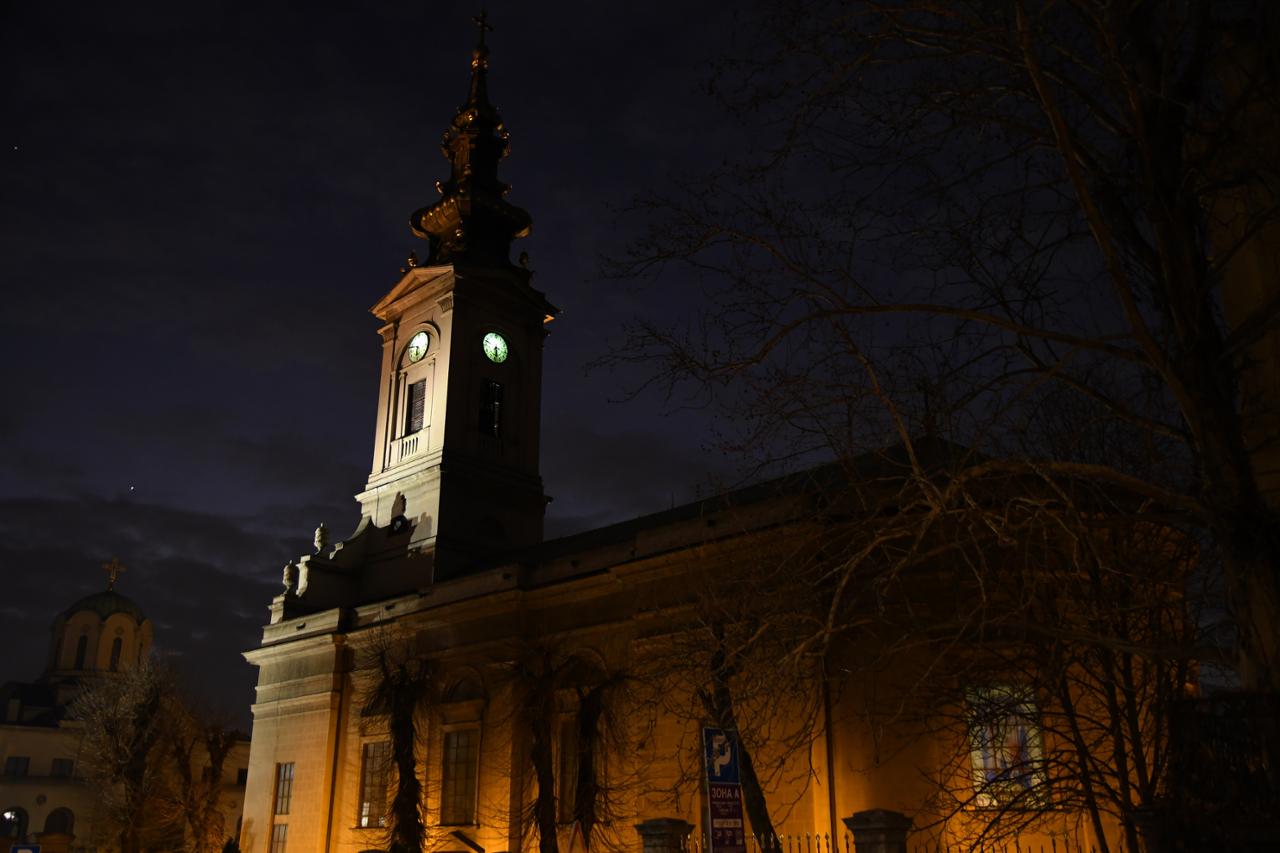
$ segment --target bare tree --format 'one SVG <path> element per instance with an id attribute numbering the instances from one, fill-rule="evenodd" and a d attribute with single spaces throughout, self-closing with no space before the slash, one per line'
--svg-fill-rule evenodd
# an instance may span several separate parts
<path id="1" fill-rule="evenodd" d="M 169 767 L 173 775 L 171 795 L 186 827 L 186 849 L 193 853 L 215 853 L 229 840 L 226 831 L 226 815 L 223 802 L 224 785 L 222 780 L 225 761 L 240 736 L 236 731 L 211 720 L 206 719 L 189 704 L 171 709 L 175 716 L 165 733 L 165 748 L 170 758 Z"/>
<path id="2" fill-rule="evenodd" d="M 1090 831 L 1099 850 L 1123 849 L 1140 850 L 1138 821 L 1167 793 L 1173 715 L 1195 680 L 1193 651 L 1201 641 L 1203 596 L 1195 591 L 1204 578 L 1199 543 L 1132 502 L 1079 485 L 1074 495 L 1043 488 L 1039 501 L 1027 499 L 1033 489 L 1021 483 L 1007 502 L 985 494 L 985 507 L 956 513 L 951 523 L 971 525 L 968 531 L 935 540 L 946 547 L 909 569 L 875 574 L 853 596 L 865 620 L 838 658 L 856 682 L 880 687 L 864 695 L 863 718 L 871 730 L 929 736 L 950 759 L 930 775 L 933 796 L 916 816 L 917 828 L 944 828 L 952 840 L 978 850 L 1025 832 Z M 1067 816 L 1083 817 L 1084 827 L 1067 825 Z"/>
<path id="3" fill-rule="evenodd" d="M 1278 110 L 1274 8 L 1256 2 L 866 2 L 778 2 L 762 14 L 761 38 L 723 66 L 715 84 L 760 137 L 756 155 L 686 186 L 687 192 L 641 199 L 634 208 L 652 227 L 614 271 L 635 277 L 671 263 L 687 265 L 710 288 L 708 312 L 684 329 L 642 324 L 615 359 L 660 365 L 656 380 L 728 401 L 742 430 L 732 443 L 786 460 L 856 452 L 934 432 L 980 451 L 969 470 L 950 472 L 955 485 L 1010 473 L 1083 479 L 1153 502 L 1183 525 L 1199 527 L 1220 552 L 1237 639 L 1238 670 L 1246 687 L 1280 689 L 1280 525 L 1262 493 L 1253 461 L 1276 438 L 1258 425 L 1275 416 L 1275 400 L 1243 393 L 1253 387 L 1250 348 L 1273 328 L 1279 302 L 1273 299 L 1245 323 L 1227 325 L 1220 306 L 1233 264 L 1277 218 L 1280 177 L 1272 154 Z M 1088 458 L 1066 437 L 1038 430 L 1040 415 L 1071 396 L 1088 403 L 1096 420 L 1130 442 L 1105 459 Z M 924 501 L 943 492 L 920 481 Z"/>
<path id="4" fill-rule="evenodd" d="M 629 788 L 625 775 L 616 766 L 632 747 L 628 727 L 621 721 L 619 708 L 627 705 L 632 676 L 623 670 L 610 669 L 584 655 L 565 650 L 561 643 L 530 641 L 518 657 L 513 671 L 518 702 L 516 725 L 524 726 L 530 734 L 529 754 L 535 788 L 530 806 L 530 825 L 537 834 L 540 852 L 558 853 L 562 824 L 568 823 L 586 849 L 626 847 L 608 831 L 620 812 L 619 805 Z"/>
<path id="5" fill-rule="evenodd" d="M 538 834 L 538 848 L 541 853 L 558 853 L 558 817 L 556 803 L 556 778 L 554 762 L 554 726 L 558 717 L 556 701 L 559 667 L 550 649 L 536 648 L 518 663 L 522 712 L 530 734 L 530 760 L 533 768 L 536 791 L 531 807 L 532 826 Z"/>
<path id="6" fill-rule="evenodd" d="M 865 604 L 927 607 L 928 592 L 909 580 L 943 560 L 960 560 L 974 579 L 967 608 L 932 626 L 916 621 L 902 643 L 929 660 L 908 692 L 923 701 L 952 651 L 1022 612 L 989 592 L 1010 580 L 1000 561 L 1040 507 L 1056 507 L 1060 527 L 1079 541 L 1098 522 L 1074 503 L 1085 492 L 1122 518 L 1141 517 L 1175 541 L 1196 543 L 1195 565 L 1222 574 L 1237 675 L 1244 687 L 1274 695 L 1280 688 L 1280 520 L 1264 494 L 1257 462 L 1276 450 L 1276 399 L 1264 391 L 1260 341 L 1275 340 L 1280 301 L 1263 271 L 1248 281 L 1245 260 L 1265 257 L 1280 211 L 1280 169 L 1272 152 L 1280 123 L 1275 8 L 1267 3 L 1153 2 L 783 2 L 761 13 L 759 37 L 722 65 L 714 83 L 756 145 L 739 162 L 634 205 L 650 228 L 613 272 L 636 277 L 678 266 L 705 286 L 708 309 L 685 326 L 640 323 L 614 361 L 650 365 L 666 391 L 724 403 L 736 428 L 727 441 L 768 465 L 834 457 L 846 467 L 871 448 L 899 446 L 902 485 L 880 503 L 882 517 L 840 552 L 823 607 L 796 653 L 824 654 L 855 636 L 886 637 Z M 1183 601 L 1185 619 L 1214 620 L 1213 585 L 1193 571 L 1160 588 L 1115 568 L 1104 571 L 1107 615 L 1049 643 L 1023 618 L 1024 653 L 1058 649 L 1076 664 L 1058 671 L 1053 656 L 1018 659 L 1024 681 L 1037 665 L 1062 674 L 1057 685 L 1034 679 L 1047 720 L 1093 793 L 1071 788 L 1091 814 L 1115 816 L 1132 842 L 1139 813 L 1161 797 L 1183 801 L 1163 754 L 1178 679 L 1214 653 L 1172 622 L 1156 633 L 1136 614 Z M 922 462 L 921 437 L 944 438 L 961 449 L 939 473 Z M 1251 316 L 1229 318 L 1222 307 L 1251 286 L 1271 291 Z M 1265 726 L 1260 732 L 1265 767 L 1280 767 L 1280 742 Z M 1023 561 L 1016 585 L 1032 588 L 1036 573 Z M 1079 582 L 1069 588 L 1097 603 L 1095 588 Z M 1071 728 L 1087 715 L 1096 738 Z M 1120 619 L 1119 601 L 1131 601 L 1133 620 Z"/>
<path id="7" fill-rule="evenodd" d="M 637 707 L 653 716 L 648 727 L 655 728 L 661 719 L 679 721 L 688 739 L 676 745 L 678 771 L 669 793 L 674 805 L 689 791 L 698 791 L 706 777 L 701 730 L 705 725 L 723 730 L 737 746 L 743 807 L 752 832 L 764 848 L 776 842 L 776 826 L 787 819 L 794 804 L 808 791 L 814 769 L 809 756 L 824 732 L 822 659 L 800 648 L 814 627 L 828 563 L 826 550 L 833 532 L 821 519 L 826 483 L 804 475 L 786 479 L 775 492 L 753 496 L 769 506 L 771 523 L 762 530 L 749 528 L 761 518 L 757 506 L 741 527 L 731 503 L 708 502 L 708 529 L 727 540 L 707 550 L 708 558 L 690 568 L 681 585 L 693 592 L 673 610 L 663 633 L 647 640 L 636 664 Z M 830 479 L 831 470 L 819 472 L 818 480 Z"/>
<path id="8" fill-rule="evenodd" d="M 86 780 L 94 787 L 107 822 L 116 832 L 121 853 L 139 853 L 144 842 L 170 835 L 180 825 L 181 817 L 173 809 L 171 763 L 164 747 L 174 716 L 174 693 L 172 676 L 148 659 L 136 667 L 99 680 L 87 687 L 71 706 L 68 714 L 83 727 L 78 764 Z"/>
<path id="9" fill-rule="evenodd" d="M 391 759 L 395 772 L 394 794 L 386 818 L 387 845 L 390 853 L 417 853 L 423 849 L 427 834 L 423 816 L 422 786 L 417 770 L 417 766 L 424 712 L 428 706 L 434 686 L 434 668 L 430 661 L 417 655 L 409 641 L 384 633 L 377 636 L 369 652 L 366 669 L 371 670 L 371 681 L 365 691 L 365 706 L 386 712 L 391 746 Z"/>

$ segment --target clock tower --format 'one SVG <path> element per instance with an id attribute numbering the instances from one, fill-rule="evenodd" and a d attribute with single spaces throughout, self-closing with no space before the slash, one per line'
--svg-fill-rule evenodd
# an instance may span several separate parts
<path id="1" fill-rule="evenodd" d="M 488 95 L 486 25 L 480 18 L 480 40 L 472 55 L 469 95 L 444 133 L 440 149 L 450 164 L 449 180 L 435 183 L 440 198 L 410 215 L 411 229 L 430 246 L 423 264 L 412 258 L 402 278 L 370 310 L 381 322 L 382 360 L 372 467 L 365 489 L 357 496 L 366 524 L 405 536 L 411 552 L 430 558 L 433 580 L 456 575 L 469 563 L 499 551 L 540 542 L 546 501 L 538 468 L 543 329 L 557 311 L 531 284 L 531 271 L 509 262 L 510 243 L 531 231 L 530 214 L 505 200 L 509 187 L 498 180 L 496 169 L 508 150 L 508 134 Z"/>

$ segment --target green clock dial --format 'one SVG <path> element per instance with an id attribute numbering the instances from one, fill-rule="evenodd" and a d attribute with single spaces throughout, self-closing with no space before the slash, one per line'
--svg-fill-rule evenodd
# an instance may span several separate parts
<path id="1" fill-rule="evenodd" d="M 495 332 L 489 332 L 484 337 L 482 343 L 484 353 L 489 360 L 494 363 L 502 363 L 508 358 L 509 352 L 508 345 L 505 339 L 499 334 Z"/>
<path id="2" fill-rule="evenodd" d="M 425 354 L 428 348 L 429 338 L 426 332 L 419 332 L 411 338 L 407 350 L 408 360 L 412 363 L 419 361 Z"/>

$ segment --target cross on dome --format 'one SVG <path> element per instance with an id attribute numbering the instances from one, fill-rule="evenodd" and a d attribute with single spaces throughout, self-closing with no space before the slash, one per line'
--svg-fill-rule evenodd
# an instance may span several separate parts
<path id="1" fill-rule="evenodd" d="M 121 573 L 127 570 L 127 567 L 119 561 L 117 557 L 112 557 L 109 562 L 102 564 L 102 568 L 108 575 L 108 583 L 107 590 L 112 591 L 115 583 Z"/>

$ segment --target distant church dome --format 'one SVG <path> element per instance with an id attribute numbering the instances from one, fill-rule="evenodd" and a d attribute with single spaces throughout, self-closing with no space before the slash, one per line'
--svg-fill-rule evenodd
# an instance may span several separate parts
<path id="1" fill-rule="evenodd" d="M 103 567 L 109 578 L 107 589 L 82 598 L 58 615 L 51 626 L 51 641 L 45 676 L 54 680 L 75 679 L 90 673 L 111 673 L 135 667 L 150 651 L 152 636 L 152 623 L 133 600 L 113 590 L 118 577 L 126 568 L 114 559 Z"/>
<path id="2" fill-rule="evenodd" d="M 95 613 L 103 621 L 115 614 L 122 613 L 132 617 L 135 621 L 140 623 L 146 618 L 137 604 L 130 599 L 111 590 L 108 590 L 92 594 L 81 599 L 60 614 L 65 620 L 78 613 L 83 612 Z"/>

